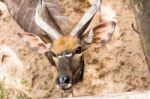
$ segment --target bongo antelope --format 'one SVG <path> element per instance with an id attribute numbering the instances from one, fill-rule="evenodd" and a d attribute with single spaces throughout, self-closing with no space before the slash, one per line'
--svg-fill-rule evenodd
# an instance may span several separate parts
<path id="1" fill-rule="evenodd" d="M 57 0 L 3 0 L 7 7 L 10 13 L 19 25 L 23 28 L 25 32 L 21 33 L 18 33 L 19 37 L 31 48 L 39 53 L 44 53 L 49 60 L 52 65 L 56 66 L 58 74 L 56 79 L 56 83 L 59 87 L 60 89 L 65 90 L 72 89 L 73 85 L 80 81 L 83 77 L 84 65 L 84 54 L 83 52 L 92 44 L 104 45 L 111 37 L 115 29 L 116 25 L 117 24 L 113 21 L 105 21 L 100 23 L 96 27 L 92 28 L 90 28 L 85 34 L 85 31 L 89 25 L 91 21 L 100 8 L 100 0 L 94 0 L 93 4 L 91 6 L 85 13 L 77 25 L 73 27 L 72 23 L 68 20 L 66 16 L 63 15 L 61 9 L 58 4 Z M 48 38 L 48 43 L 47 41 Z"/>

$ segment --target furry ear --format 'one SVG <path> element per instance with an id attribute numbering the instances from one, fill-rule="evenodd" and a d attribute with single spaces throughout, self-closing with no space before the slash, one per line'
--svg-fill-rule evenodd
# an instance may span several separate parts
<path id="1" fill-rule="evenodd" d="M 115 30 L 116 24 L 114 21 L 110 21 L 108 22 L 102 22 L 98 25 L 92 29 L 90 30 L 89 31 L 89 32 L 84 35 L 83 38 L 86 44 L 87 43 L 89 44 L 94 43 L 102 45 L 109 41 Z"/>
<path id="2" fill-rule="evenodd" d="M 49 49 L 48 44 L 45 44 L 40 38 L 40 37 L 32 33 L 25 32 L 23 33 L 18 33 L 19 36 L 27 45 L 28 46 L 39 53 L 44 53 L 48 51 L 49 51 Z"/>

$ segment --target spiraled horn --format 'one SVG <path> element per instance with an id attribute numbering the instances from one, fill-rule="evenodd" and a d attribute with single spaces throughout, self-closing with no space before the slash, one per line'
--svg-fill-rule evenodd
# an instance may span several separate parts
<path id="1" fill-rule="evenodd" d="M 71 31 L 70 35 L 74 36 L 78 35 L 76 36 L 79 36 L 83 33 L 90 23 L 97 11 L 99 10 L 100 6 L 100 1 L 102 0 L 95 0 L 94 2 L 88 11 L 86 11 L 86 12 L 81 19 L 74 29 Z"/>
<path id="2" fill-rule="evenodd" d="M 51 27 L 48 23 L 44 21 L 44 18 L 43 20 L 41 13 L 42 15 L 42 11 L 43 1 L 41 0 L 37 0 L 38 3 L 36 9 L 35 18 L 35 22 L 41 29 L 45 31 L 48 36 L 53 40 L 58 39 L 61 35 L 61 34 Z"/>

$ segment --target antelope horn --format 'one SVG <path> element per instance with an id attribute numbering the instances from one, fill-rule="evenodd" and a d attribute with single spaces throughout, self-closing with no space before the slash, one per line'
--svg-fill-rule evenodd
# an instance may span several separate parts
<path id="1" fill-rule="evenodd" d="M 42 17 L 41 12 L 42 14 L 42 5 L 43 1 L 41 0 L 37 0 L 38 2 L 36 9 L 35 18 L 35 22 L 41 29 L 45 31 L 48 36 L 53 40 L 57 39 L 61 36 L 63 36 L 61 34 L 54 29 L 46 22 L 44 20 Z"/>
<path id="2" fill-rule="evenodd" d="M 74 36 L 78 35 L 76 36 L 79 36 L 83 33 L 90 23 L 97 11 L 99 10 L 100 6 L 100 0 L 95 0 L 91 7 L 90 8 L 83 16 L 79 22 L 71 32 L 70 35 Z"/>

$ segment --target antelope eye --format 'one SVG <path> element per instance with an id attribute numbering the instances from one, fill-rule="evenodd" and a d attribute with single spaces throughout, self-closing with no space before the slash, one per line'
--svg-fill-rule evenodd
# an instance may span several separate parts
<path id="1" fill-rule="evenodd" d="M 80 47 L 78 47 L 75 52 L 75 54 L 80 54 L 82 52 L 82 48 Z"/>

